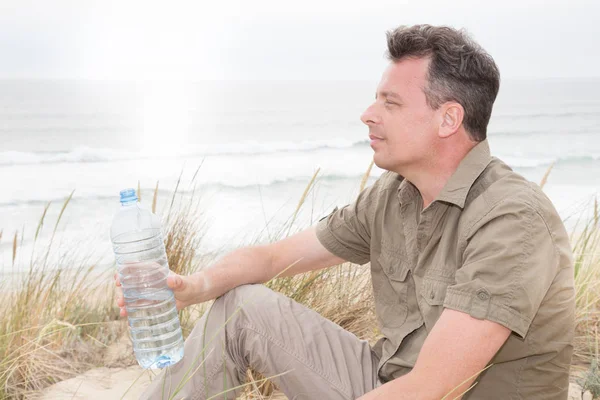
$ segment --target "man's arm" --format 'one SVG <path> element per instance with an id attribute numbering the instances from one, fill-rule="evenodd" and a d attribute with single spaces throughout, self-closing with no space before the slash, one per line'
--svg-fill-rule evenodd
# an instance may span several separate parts
<path id="1" fill-rule="evenodd" d="M 315 227 L 311 227 L 301 232 L 272 244 L 240 248 L 228 254 L 210 267 L 188 276 L 173 274 L 167 278 L 168 285 L 174 292 L 178 309 L 182 309 L 190 305 L 200 303 L 217 298 L 228 291 L 243 284 L 264 283 L 281 273 L 279 276 L 291 276 L 301 273 L 328 267 L 342 263 L 344 260 L 330 253 L 318 240 Z M 121 315 L 126 316 L 123 297 L 119 296 L 117 303 L 121 309 Z M 117 287 L 121 284 L 117 280 Z M 294 265 L 286 270 L 292 264 Z"/>
<path id="2" fill-rule="evenodd" d="M 452 399 L 457 398 L 470 387 L 478 374 L 482 371 L 508 338 L 511 332 L 508 328 L 492 321 L 476 319 L 465 313 L 446 308 L 425 341 L 413 370 L 408 374 L 391 381 L 361 397 L 359 400 L 390 400 L 413 399 L 424 400 L 428 399 L 437 400 L 452 392 L 447 398 Z"/>

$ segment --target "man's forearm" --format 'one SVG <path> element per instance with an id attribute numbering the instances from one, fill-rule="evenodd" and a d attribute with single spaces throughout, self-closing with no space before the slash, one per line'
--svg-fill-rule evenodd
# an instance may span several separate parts
<path id="1" fill-rule="evenodd" d="M 198 303 L 216 298 L 236 287 L 241 285 L 255 283 L 263 283 L 267 281 L 271 278 L 271 256 L 267 248 L 263 246 L 252 246 L 238 249 L 221 258 L 218 262 L 213 265 L 194 274 L 197 282 L 199 294 L 199 298 Z"/>
<path id="2" fill-rule="evenodd" d="M 423 400 L 438 400 L 443 396 L 438 393 L 436 393 L 430 381 L 428 382 L 420 380 L 413 374 L 408 374 L 386 383 L 378 388 L 362 396 L 357 400 L 412 400 L 416 399 Z"/>
<path id="3" fill-rule="evenodd" d="M 330 253 L 320 242 L 316 234 L 316 228 L 312 227 L 303 231 L 271 244 L 240 248 L 227 255 L 213 265 L 191 276 L 192 291 L 199 294 L 190 304 L 199 303 L 214 299 L 234 288 L 243 284 L 264 283 L 276 276 L 291 276 L 301 273 L 324 268 L 339 264 L 344 260 Z"/>

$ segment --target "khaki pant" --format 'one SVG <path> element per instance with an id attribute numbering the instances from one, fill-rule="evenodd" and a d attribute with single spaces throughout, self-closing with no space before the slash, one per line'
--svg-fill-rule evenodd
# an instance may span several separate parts
<path id="1" fill-rule="evenodd" d="M 231 389 L 244 384 L 246 371 L 249 366 L 267 377 L 283 374 L 272 379 L 289 399 L 301 400 L 340 399 L 355 399 L 381 385 L 377 378 L 377 367 L 379 360 L 366 341 L 360 340 L 354 335 L 302 305 L 261 285 L 245 285 L 234 289 L 215 300 L 213 306 L 198 322 L 185 343 L 185 356 L 179 363 L 166 369 L 157 376 L 143 395 L 141 399 L 170 399 L 203 400 L 208 398 L 223 399 L 233 399 L 242 392 L 240 388 L 221 394 L 226 389 Z"/>

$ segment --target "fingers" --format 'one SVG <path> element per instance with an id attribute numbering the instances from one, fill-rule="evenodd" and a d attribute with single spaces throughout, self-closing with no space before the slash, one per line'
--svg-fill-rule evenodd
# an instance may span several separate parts
<path id="1" fill-rule="evenodd" d="M 116 286 L 118 287 L 122 286 L 121 285 L 118 273 L 116 272 L 115 271 L 114 277 Z"/>
<path id="2" fill-rule="evenodd" d="M 185 288 L 185 283 L 183 279 L 180 275 L 174 274 L 170 274 L 167 278 L 167 285 L 173 290 L 184 290 Z"/>
<path id="3" fill-rule="evenodd" d="M 127 312 L 125 306 L 125 301 L 123 296 L 121 293 L 117 295 L 116 301 L 117 305 L 120 309 L 120 315 L 121 317 L 125 317 L 127 316 Z"/>
<path id="4" fill-rule="evenodd" d="M 127 316 L 127 312 L 125 306 L 125 302 L 124 298 L 122 294 L 118 294 L 116 299 L 116 303 L 117 305 L 120 309 L 120 315 L 121 317 L 125 317 Z"/>

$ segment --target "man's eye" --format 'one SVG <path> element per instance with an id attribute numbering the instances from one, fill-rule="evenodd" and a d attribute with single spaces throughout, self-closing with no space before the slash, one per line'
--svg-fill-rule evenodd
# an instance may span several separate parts
<path id="1" fill-rule="evenodd" d="M 394 105 L 396 104 L 386 100 L 384 103 L 386 105 Z"/>

